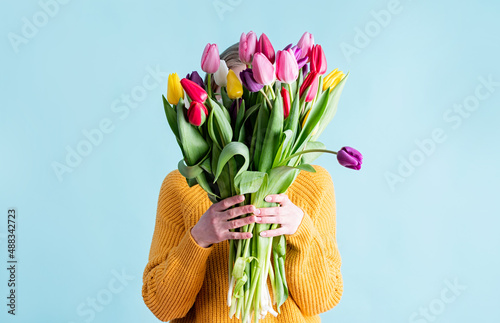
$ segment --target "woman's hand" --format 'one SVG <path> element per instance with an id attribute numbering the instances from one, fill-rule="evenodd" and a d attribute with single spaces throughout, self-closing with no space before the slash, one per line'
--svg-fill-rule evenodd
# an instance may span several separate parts
<path id="1" fill-rule="evenodd" d="M 270 223 L 272 224 L 277 223 L 282 225 L 278 228 L 273 230 L 267 230 L 260 233 L 261 237 L 272 237 L 286 234 L 289 235 L 295 233 L 300 226 L 304 213 L 302 209 L 291 202 L 286 194 L 282 193 L 283 194 L 273 194 L 269 195 L 264 199 L 268 202 L 275 202 L 280 204 L 280 206 L 272 207 L 267 207 L 256 209 L 261 212 L 257 218 L 257 223 Z"/>
<path id="2" fill-rule="evenodd" d="M 213 244 L 229 239 L 247 239 L 252 237 L 252 233 L 248 232 L 231 232 L 230 229 L 234 229 L 256 222 L 256 215 L 251 215 L 241 219 L 231 220 L 241 215 L 250 213 L 259 214 L 254 205 L 248 205 L 236 207 L 229 209 L 228 208 L 244 201 L 244 195 L 237 195 L 224 199 L 217 203 L 211 205 L 207 211 L 203 214 L 195 226 L 191 230 L 191 234 L 197 244 L 204 248 L 206 248 Z"/>

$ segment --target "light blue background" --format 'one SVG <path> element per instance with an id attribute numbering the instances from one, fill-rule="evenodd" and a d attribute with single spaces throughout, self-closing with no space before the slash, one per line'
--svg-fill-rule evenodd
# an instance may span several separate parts
<path id="1" fill-rule="evenodd" d="M 6 314 L 7 270 L 0 270 L 0 322 L 158 322 L 141 300 L 142 275 L 147 259 L 155 222 L 156 205 L 161 182 L 182 156 L 164 116 L 160 95 L 166 93 L 165 75 L 128 114 L 111 109 L 114 101 L 132 93 L 148 74 L 147 67 L 157 67 L 164 73 L 177 72 L 182 77 L 198 67 L 205 43 L 217 43 L 221 51 L 238 40 L 242 32 L 266 33 L 278 50 L 292 42 L 296 43 L 304 31 L 311 32 L 327 53 L 329 71 L 336 67 L 351 73 L 341 99 L 337 115 L 321 138 L 331 150 L 346 145 L 355 147 L 365 155 L 362 171 L 357 172 L 340 167 L 332 155 L 324 155 L 315 161 L 331 173 L 337 193 L 337 239 L 343 262 L 344 294 L 338 306 L 321 316 L 324 322 L 500 322 L 499 269 L 498 151 L 500 86 L 478 93 L 489 96 L 458 125 L 443 117 L 455 104 L 472 103 L 480 77 L 500 82 L 499 1 L 401 1 L 387 24 L 378 29 L 371 11 L 387 10 L 392 1 L 290 1 L 284 2 L 220 0 L 231 9 L 219 15 L 213 1 L 69 1 L 15 52 L 9 40 L 9 32 L 22 36 L 23 16 L 30 20 L 42 10 L 37 1 L 3 1 L 0 23 L 1 77 L 0 157 L 0 254 L 5 268 L 7 208 L 16 207 L 18 212 L 18 315 L 14 318 Z M 66 146 L 74 148 L 85 138 L 82 131 L 94 129 L 105 119 L 111 120 L 112 128 L 81 162 L 59 180 L 52 167 L 54 162 L 65 163 Z M 129 276 L 99 312 L 84 304 L 99 294 L 104 295 L 117 270 Z M 430 139 L 435 128 L 441 128 L 446 138 L 427 156 L 420 152 L 415 140 Z M 373 35 L 355 54 L 344 55 L 341 44 L 355 46 L 357 27 Z M 412 172 L 399 171 L 401 160 L 412 157 L 420 163 Z M 390 185 L 386 178 L 389 171 L 405 181 Z M 453 292 L 446 288 L 455 280 L 466 289 Z M 433 317 L 424 318 L 418 311 L 426 308 Z"/>

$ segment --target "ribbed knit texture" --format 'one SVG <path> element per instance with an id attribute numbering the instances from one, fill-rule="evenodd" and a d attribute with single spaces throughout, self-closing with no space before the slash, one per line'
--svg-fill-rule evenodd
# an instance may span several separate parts
<path id="1" fill-rule="evenodd" d="M 207 248 L 200 247 L 191 236 L 191 229 L 211 204 L 205 191 L 198 185 L 189 188 L 185 178 L 175 169 L 165 177 L 161 187 L 158 202 L 156 220 L 148 262 L 144 270 L 142 294 L 145 304 L 160 321 L 177 323 L 184 322 L 241 322 L 234 317 L 230 319 L 227 303 L 228 281 L 228 258 L 229 246 L 227 241 L 215 244 Z M 289 289 L 289 297 L 281 307 L 281 312 L 276 318 L 269 313 L 259 322 L 321 322 L 318 314 L 332 309 L 340 300 L 343 290 L 343 283 L 341 273 L 341 260 L 336 241 L 336 214 L 333 182 L 327 170 L 320 166 L 313 165 L 317 173 L 301 171 L 292 185 L 286 193 L 292 202 L 304 211 L 304 216 L 297 232 L 291 235 L 286 235 L 287 247 L 285 266 L 286 276 Z"/>

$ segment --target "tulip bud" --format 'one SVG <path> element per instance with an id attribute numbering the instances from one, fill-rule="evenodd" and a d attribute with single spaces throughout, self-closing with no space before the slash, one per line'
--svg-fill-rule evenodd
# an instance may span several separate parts
<path id="1" fill-rule="evenodd" d="M 255 52 L 257 43 L 257 39 L 256 34 L 252 31 L 251 30 L 248 34 L 242 33 L 239 44 L 239 54 L 240 60 L 242 63 L 249 64 L 252 62 L 252 58 Z"/>
<path id="2" fill-rule="evenodd" d="M 337 70 L 339 69 L 335 69 L 326 76 L 323 81 L 323 92 L 327 89 L 332 89 L 342 80 L 345 75 L 340 71 Z"/>
<path id="3" fill-rule="evenodd" d="M 205 89 L 205 85 L 203 80 L 200 75 L 199 75 L 197 71 L 193 71 L 191 74 L 187 74 L 186 77 L 188 79 L 194 82 L 204 89 Z"/>
<path id="4" fill-rule="evenodd" d="M 227 85 L 227 80 L 228 68 L 226 63 L 225 60 L 220 60 L 220 63 L 219 68 L 216 73 L 215 71 L 214 78 L 214 80 L 216 84 L 220 87 L 223 87 Z"/>
<path id="5" fill-rule="evenodd" d="M 290 96 L 288 90 L 284 87 L 282 87 L 280 92 L 283 99 L 283 105 L 284 119 L 285 119 L 289 116 L 290 110 Z"/>
<path id="6" fill-rule="evenodd" d="M 227 77 L 227 93 L 229 98 L 234 100 L 235 99 L 242 97 L 243 93 L 243 90 L 242 85 L 240 81 L 232 69 L 231 68 L 228 72 Z"/>
<path id="7" fill-rule="evenodd" d="M 208 111 L 204 104 L 201 103 L 196 101 L 192 101 L 189 108 L 187 112 L 189 123 L 190 123 L 196 126 L 200 126 L 205 122 L 206 118 L 208 115 Z"/>
<path id="8" fill-rule="evenodd" d="M 359 170 L 361 167 L 363 157 L 361 153 L 355 149 L 350 147 L 345 146 L 347 147 L 342 147 L 340 151 L 338 151 L 337 155 L 337 159 L 340 164 L 341 165 L 348 168 L 356 170 Z"/>
<path id="9" fill-rule="evenodd" d="M 275 70 L 273 65 L 264 54 L 260 53 L 255 53 L 253 61 L 253 76 L 258 83 L 264 85 L 270 85 L 275 79 Z"/>
<path id="10" fill-rule="evenodd" d="M 204 103 L 208 96 L 204 89 L 194 82 L 186 78 L 183 78 L 180 82 L 183 88 L 186 92 L 186 93 L 192 101 L 197 101 L 203 103 Z"/>
<path id="11" fill-rule="evenodd" d="M 305 102 L 310 102 L 314 99 L 316 95 L 318 90 L 319 78 L 319 74 L 315 72 L 310 72 L 312 73 L 309 73 L 304 81 L 301 86 L 299 91 L 299 95 L 301 98 L 308 87 L 309 87 L 309 89 L 306 95 Z"/>
<path id="12" fill-rule="evenodd" d="M 202 70 L 206 72 L 207 73 L 214 73 L 218 70 L 220 62 L 219 52 L 218 49 L 217 44 L 212 44 L 208 43 L 205 48 L 202 55 L 201 64 Z"/>
<path id="13" fill-rule="evenodd" d="M 302 36 L 297 44 L 297 46 L 301 48 L 302 50 L 301 58 L 307 57 L 308 61 L 310 59 L 313 46 L 314 46 L 314 39 L 313 35 L 308 32 L 305 32 Z"/>
<path id="14" fill-rule="evenodd" d="M 175 105 L 179 102 L 180 98 L 184 98 L 184 93 L 180 82 L 177 73 L 171 73 L 173 74 L 169 74 L 168 81 L 167 96 L 167 100 L 170 104 Z"/>
<path id="15" fill-rule="evenodd" d="M 288 83 L 289 84 L 293 82 L 297 79 L 299 70 L 297 62 L 293 52 L 290 48 L 289 50 L 278 51 L 276 57 L 276 75 L 279 80 L 284 83 Z"/>
<path id="16" fill-rule="evenodd" d="M 321 45 L 315 45 L 312 50 L 311 59 L 311 71 L 315 71 L 321 75 L 325 73 L 327 69 L 327 64 L 325 55 L 322 49 Z"/>
<path id="17" fill-rule="evenodd" d="M 240 72 L 240 78 L 243 85 L 251 92 L 256 92 L 260 91 L 263 87 L 263 85 L 258 83 L 254 78 L 252 69 L 248 68 Z"/>
<path id="18" fill-rule="evenodd" d="M 263 33 L 262 33 L 256 45 L 256 53 L 261 53 L 266 56 L 269 61 L 273 64 L 275 63 L 275 51 L 272 45 L 267 36 Z"/>

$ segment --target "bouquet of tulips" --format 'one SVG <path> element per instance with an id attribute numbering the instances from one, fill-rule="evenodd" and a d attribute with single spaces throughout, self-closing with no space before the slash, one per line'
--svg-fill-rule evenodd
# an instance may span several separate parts
<path id="1" fill-rule="evenodd" d="M 336 69 L 324 76 L 327 70 L 326 58 L 321 46 L 314 44 L 313 34 L 306 32 L 295 46 L 291 44 L 276 52 L 267 36 L 263 33 L 258 39 L 254 31 L 241 35 L 239 46 L 239 59 L 248 67 L 237 76 L 220 58 L 217 44 L 207 44 L 202 55 L 201 68 L 207 75 L 208 87 L 196 71 L 181 80 L 176 73 L 169 74 L 167 96 L 163 101 L 167 120 L 184 155 L 177 167 L 190 186 L 198 184 L 206 191 L 210 200 L 214 203 L 231 196 L 242 194 L 245 198 L 244 204 L 254 204 L 257 208 L 276 205 L 263 200 L 269 194 L 285 193 L 301 170 L 315 172 L 310 163 L 323 153 L 337 154 L 337 158 L 341 165 L 359 170 L 362 162 L 362 155 L 353 148 L 344 147 L 338 152 L 329 150 L 317 139 L 335 115 L 341 92 L 348 76 Z M 253 317 L 255 323 L 269 312 L 277 316 L 288 295 L 284 264 L 286 245 L 285 236 L 269 238 L 259 236 L 261 231 L 277 228 L 277 224 L 252 223 L 236 230 L 254 233 L 252 238 L 244 240 L 229 240 L 229 288 L 227 298 L 230 314 L 247 322 Z M 210 85 L 212 76 L 221 90 L 214 94 Z M 272 294 L 267 287 L 268 277 L 272 287 Z"/>

